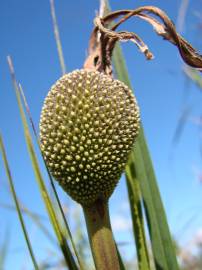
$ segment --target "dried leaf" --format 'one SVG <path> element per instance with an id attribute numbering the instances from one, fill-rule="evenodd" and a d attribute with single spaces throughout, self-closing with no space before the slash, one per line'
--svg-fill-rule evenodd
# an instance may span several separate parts
<path id="1" fill-rule="evenodd" d="M 165 12 L 158 8 L 153 6 L 146 6 L 131 10 L 121 10 L 113 12 L 104 17 L 105 18 L 96 17 L 94 21 L 95 23 L 95 27 L 91 35 L 89 47 L 89 56 L 86 61 L 84 65 L 85 68 L 96 69 L 109 75 L 112 75 L 112 69 L 111 60 L 112 52 L 117 41 L 131 41 L 135 43 L 142 53 L 144 53 L 147 59 L 149 60 L 153 58 L 153 56 L 146 44 L 143 41 L 136 33 L 126 31 L 116 32 L 115 30 L 122 24 L 130 18 L 135 16 L 146 21 L 152 25 L 156 33 L 173 44 L 177 47 L 181 56 L 185 63 L 201 71 L 202 71 L 202 56 L 181 36 L 177 32 L 175 26 L 172 21 Z M 119 21 L 109 28 L 110 23 L 112 23 L 114 19 L 119 19 Z M 156 15 L 154 17 L 150 15 Z M 156 19 L 160 19 L 160 21 Z"/>

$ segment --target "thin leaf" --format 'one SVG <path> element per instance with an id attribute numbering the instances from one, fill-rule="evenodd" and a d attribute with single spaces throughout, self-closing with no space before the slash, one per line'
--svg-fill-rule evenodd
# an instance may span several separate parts
<path id="1" fill-rule="evenodd" d="M 130 169 L 127 165 L 126 169 L 127 175 L 127 179 L 128 197 L 129 195 L 131 213 L 133 225 L 133 229 L 136 246 L 137 251 L 138 261 L 139 270 L 151 270 L 150 265 L 148 252 L 146 242 L 144 227 L 143 215 L 142 210 L 141 199 L 141 195 L 140 191 L 139 182 L 137 181 L 135 172 L 130 170 Z M 133 175 L 131 173 L 132 171 Z"/>
<path id="2" fill-rule="evenodd" d="M 54 210 L 53 205 L 51 201 L 46 188 L 44 182 L 38 163 L 36 155 L 34 149 L 31 136 L 29 129 L 21 100 L 19 87 L 15 78 L 15 75 L 13 65 L 10 57 L 7 57 L 10 70 L 12 80 L 13 84 L 16 94 L 18 105 L 20 111 L 20 115 L 22 120 L 25 136 L 26 141 L 32 164 L 38 185 L 48 213 L 49 217 L 55 233 L 57 237 L 59 245 L 63 253 L 67 266 L 72 270 L 77 270 L 78 268 L 76 264 L 73 256 L 64 235 L 63 235 L 61 227 L 58 221 L 57 216 Z"/>
<path id="3" fill-rule="evenodd" d="M 156 234 L 156 239 L 157 240 L 153 239 L 153 245 L 155 249 L 155 256 L 157 256 L 158 248 L 158 244 L 159 246 L 161 240 L 162 247 L 162 251 L 164 251 L 165 256 L 167 263 L 167 269 L 171 269 L 175 270 L 179 269 L 177 262 L 175 249 L 174 247 L 172 238 L 170 233 L 166 216 L 160 194 L 155 175 L 153 167 L 148 149 L 146 142 L 144 138 L 143 129 L 141 132 L 139 139 L 140 152 L 142 156 L 142 160 L 144 165 L 144 169 L 147 177 L 143 177 L 140 183 L 142 187 L 145 191 L 145 195 L 143 195 L 144 202 L 145 206 L 145 210 L 147 215 L 148 223 L 152 225 L 150 225 L 150 234 L 152 240 L 152 235 Z M 150 197 L 151 197 L 152 202 L 154 210 L 154 214 L 152 208 L 149 203 Z M 134 155 L 137 160 L 139 156 L 134 148 Z M 156 223 L 155 220 L 157 221 L 157 228 L 156 225 L 151 223 Z M 158 237 L 156 231 L 158 231 Z M 148 209 L 151 208 L 151 211 Z M 137 148 L 137 152 L 139 151 Z"/>
<path id="4" fill-rule="evenodd" d="M 9 184 L 11 192 L 16 208 L 19 220 L 20 220 L 21 227 L 23 231 L 23 232 L 26 242 L 30 255 L 31 259 L 36 270 L 39 270 L 39 268 L 33 252 L 33 251 L 26 228 L 23 218 L 20 208 L 20 207 L 16 193 L 12 178 L 5 150 L 1 134 L 0 135 L 0 149 L 2 153 L 2 156 L 6 172 L 8 179 Z"/>
<path id="5" fill-rule="evenodd" d="M 20 84 L 19 87 L 19 88 L 22 99 L 24 103 L 27 114 L 29 118 L 30 123 L 33 130 L 34 136 L 38 145 L 39 148 L 45 165 L 49 178 L 53 192 L 54 195 L 58 206 L 58 208 L 62 217 L 62 221 L 63 221 L 65 226 L 66 232 L 67 235 L 70 240 L 73 249 L 81 270 L 85 268 L 83 263 L 77 251 L 72 235 L 68 224 L 62 207 L 57 191 L 54 184 L 53 179 L 51 175 L 44 159 L 43 156 L 41 149 L 39 140 L 37 135 L 36 130 L 31 114 L 24 92 Z"/>
<path id="6" fill-rule="evenodd" d="M 172 140 L 172 142 L 173 146 L 177 144 L 179 142 L 183 132 L 188 119 L 189 119 L 190 114 L 191 112 L 191 108 L 187 106 L 182 110 L 182 111 L 177 123 L 176 130 L 175 128 L 174 134 Z"/>
<path id="7" fill-rule="evenodd" d="M 147 147 L 142 126 L 139 135 L 134 147 L 133 152 L 133 159 L 130 163 L 130 170 L 135 169 L 136 177 L 139 182 L 143 198 L 144 206 L 146 214 L 147 222 L 149 226 L 149 230 L 156 269 L 160 270 L 179 270 L 178 266 L 171 236 L 169 230 L 165 213 L 159 192 L 154 172 L 153 167 Z M 122 53 L 121 48 L 118 46 L 115 48 L 113 61 L 118 79 L 124 81 L 130 88 L 131 85 L 129 80 L 125 63 Z"/>
<path id="8" fill-rule="evenodd" d="M 60 37 L 57 21 L 56 15 L 55 13 L 54 0 L 50 0 L 51 12 L 51 14 L 53 22 L 54 31 L 55 39 L 57 47 L 59 60 L 60 62 L 61 69 L 63 76 L 66 72 L 66 70 L 65 63 L 63 53 Z"/>

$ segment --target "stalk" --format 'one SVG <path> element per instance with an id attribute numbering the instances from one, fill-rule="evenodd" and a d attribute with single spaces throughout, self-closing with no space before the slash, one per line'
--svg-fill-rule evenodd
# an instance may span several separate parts
<path id="1" fill-rule="evenodd" d="M 110 222 L 109 212 L 108 205 L 108 201 L 98 200 L 90 206 L 83 206 L 84 213 L 87 227 L 88 235 L 91 247 L 92 254 L 95 262 L 96 270 L 120 270 L 118 256 L 114 240 Z"/>

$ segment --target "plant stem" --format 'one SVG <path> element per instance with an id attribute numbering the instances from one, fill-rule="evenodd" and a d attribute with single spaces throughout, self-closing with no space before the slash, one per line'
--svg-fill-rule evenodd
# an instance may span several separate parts
<path id="1" fill-rule="evenodd" d="M 98 200 L 92 205 L 88 206 L 83 206 L 84 213 L 87 226 L 88 234 L 92 252 L 96 268 L 96 270 L 120 270 L 119 262 L 117 252 L 115 245 L 111 228 L 109 213 L 108 205 L 108 201 Z"/>

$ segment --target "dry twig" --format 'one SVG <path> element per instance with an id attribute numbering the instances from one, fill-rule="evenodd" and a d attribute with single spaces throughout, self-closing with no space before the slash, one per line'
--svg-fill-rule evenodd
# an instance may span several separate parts
<path id="1" fill-rule="evenodd" d="M 170 18 L 160 9 L 156 7 L 150 6 L 146 6 L 131 10 L 122 10 L 113 12 L 104 17 L 105 18 L 96 17 L 94 21 L 95 27 L 91 35 L 89 47 L 89 56 L 84 64 L 84 68 L 95 69 L 101 72 L 104 72 L 109 75 L 112 75 L 112 67 L 111 60 L 112 52 L 117 41 L 131 41 L 135 43 L 141 52 L 145 54 L 146 58 L 149 60 L 153 58 L 153 54 L 150 52 L 148 47 L 143 41 L 137 34 L 132 32 L 124 31 L 117 32 L 116 30 L 119 26 L 132 17 L 138 17 L 146 21 L 152 25 L 156 33 L 161 36 L 166 40 L 177 46 L 180 54 L 185 63 L 201 71 L 202 71 L 202 56 L 182 37 L 178 34 L 174 25 Z M 120 20 L 110 28 L 109 26 L 116 18 Z M 151 16 L 154 15 L 155 17 Z"/>

